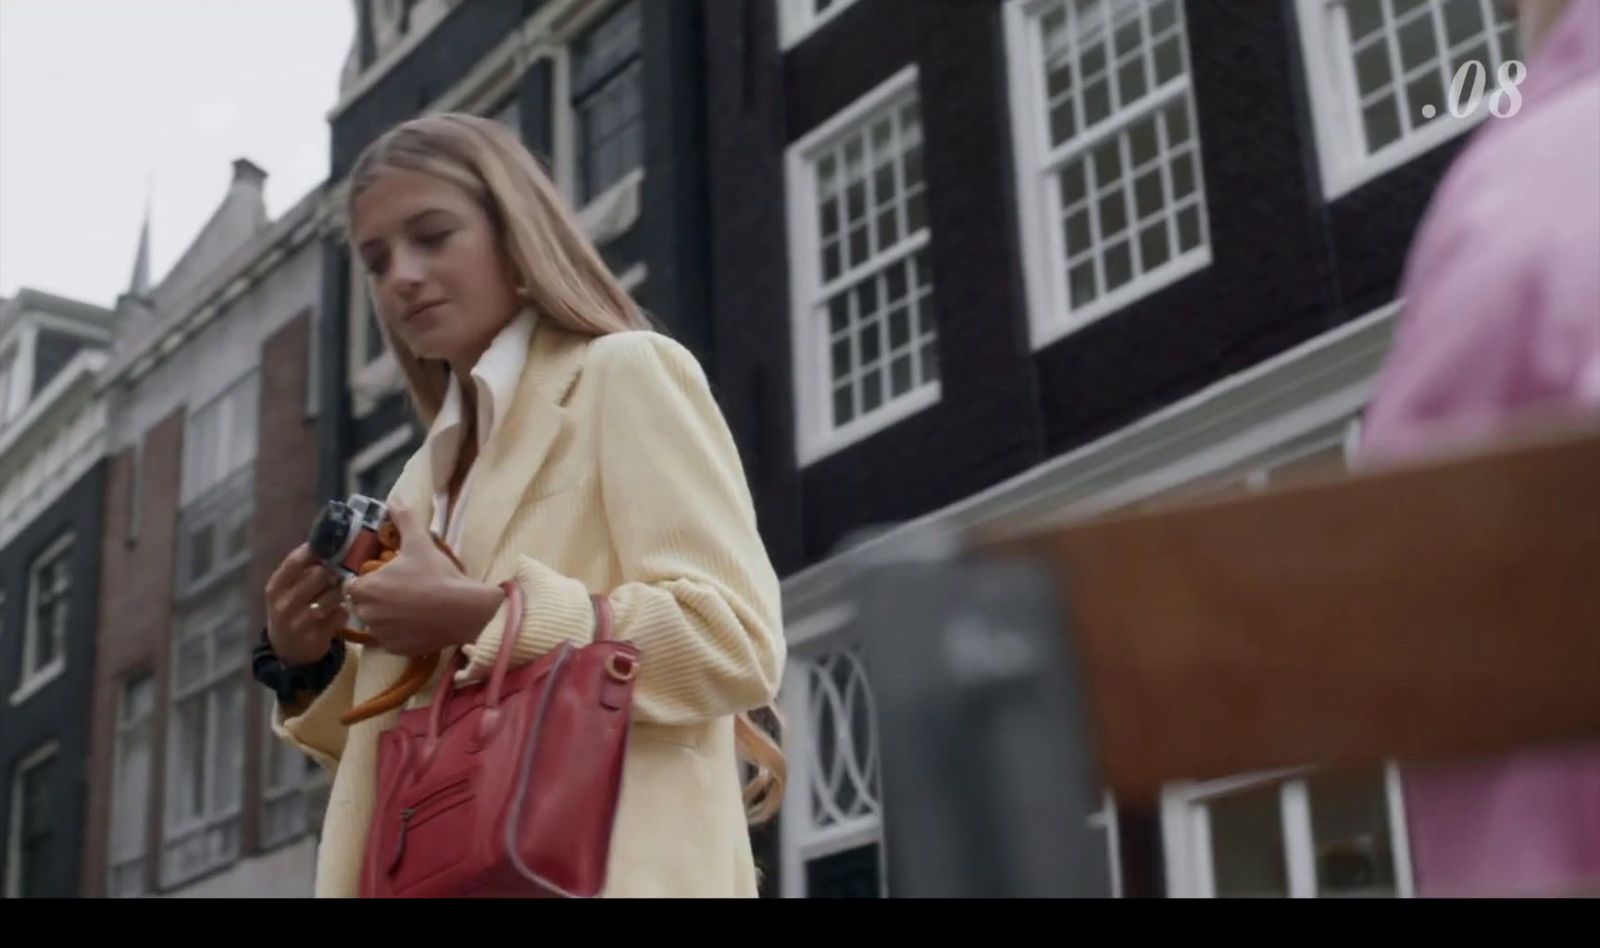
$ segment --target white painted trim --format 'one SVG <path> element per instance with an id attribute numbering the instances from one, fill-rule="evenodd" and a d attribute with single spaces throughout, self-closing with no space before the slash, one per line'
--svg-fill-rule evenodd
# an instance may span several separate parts
<path id="1" fill-rule="evenodd" d="M 124 779 L 140 780 L 139 775 L 129 775 L 124 769 L 123 743 L 127 734 L 142 726 L 147 728 L 149 747 L 147 771 L 143 776 L 147 804 L 154 803 L 154 776 L 157 763 L 155 749 L 155 702 L 154 671 L 137 670 L 116 680 L 118 695 L 117 717 L 112 749 L 113 757 L 112 783 L 113 793 L 119 797 L 124 789 Z M 143 864 L 149 853 L 148 813 L 138 814 L 140 834 L 143 842 L 138 853 L 118 853 L 115 848 L 117 829 L 117 809 L 114 804 L 109 810 L 107 821 L 105 886 L 109 894 L 118 869 L 137 862 Z M 139 717 L 129 719 L 126 698 L 129 684 L 146 678 L 151 680 L 152 706 Z M 147 889 L 141 872 L 141 894 Z"/>
<path id="2" fill-rule="evenodd" d="M 21 333 L 17 350 L 17 359 L 13 367 L 13 394 L 20 396 L 20 401 L 13 403 L 11 410 L 22 408 L 25 414 L 31 398 L 37 367 L 37 347 L 39 331 L 38 317 L 37 315 Z"/>
<path id="3" fill-rule="evenodd" d="M 1294 779 L 1283 782 L 1280 789 L 1280 809 L 1289 895 L 1292 898 L 1315 898 L 1317 890 L 1313 834 L 1307 784 L 1303 779 Z"/>
<path id="4" fill-rule="evenodd" d="M 810 702 L 809 677 L 803 665 L 792 661 L 786 668 L 779 698 L 788 731 L 784 743 L 788 758 L 787 791 L 783 807 L 779 811 L 779 850 L 781 895 L 786 898 L 804 898 L 806 894 L 806 858 L 802 844 L 813 820 L 809 748 L 815 746 L 815 738 L 811 733 L 809 706 Z"/>
<path id="5" fill-rule="evenodd" d="M 810 5 L 814 0 L 778 0 L 779 10 L 780 50 L 786 53 L 854 4 L 857 0 L 840 0 L 821 14 L 814 14 Z"/>
<path id="6" fill-rule="evenodd" d="M 647 281 L 649 272 L 648 264 L 642 261 L 634 264 L 617 276 L 618 282 L 625 291 L 632 294 Z"/>
<path id="7" fill-rule="evenodd" d="M 902 96 L 919 100 L 919 67 L 913 62 L 818 126 L 787 149 L 785 162 L 789 240 L 791 363 L 795 387 L 796 454 L 799 465 L 803 468 L 929 408 L 942 400 L 942 386 L 937 379 L 881 403 L 879 407 L 836 428 L 830 423 L 831 399 L 825 377 L 828 338 L 814 323 L 814 298 L 824 285 L 817 263 L 816 185 L 814 163 L 818 153 Z M 928 243 L 928 234 L 903 236 L 900 247 L 901 257 Z M 874 273 L 888 265 L 889 251 L 881 251 L 866 270 Z"/>
<path id="8" fill-rule="evenodd" d="M 37 606 L 40 593 L 39 582 L 42 566 L 54 561 L 71 549 L 75 539 L 75 531 L 69 529 L 54 540 L 32 559 L 28 568 L 28 584 L 24 607 L 22 660 L 19 686 L 10 698 L 12 706 L 20 705 L 60 676 L 65 670 L 71 637 L 69 629 L 63 631 L 56 655 L 47 665 L 35 668 L 39 631 L 36 620 Z M 67 599 L 69 624 L 75 612 L 69 606 L 93 601 L 93 596 L 75 596 L 75 582 L 81 586 L 82 577 L 74 576 L 69 562 Z"/>
<path id="9" fill-rule="evenodd" d="M 1442 144 L 1470 132 L 1488 118 L 1487 95 L 1494 87 L 1494 77 L 1488 63 L 1484 105 L 1466 118 L 1457 118 L 1440 104 L 1443 113 L 1418 133 L 1407 135 L 1370 156 L 1364 154 L 1365 135 L 1355 98 L 1357 86 L 1348 49 L 1351 45 L 1347 18 L 1342 13 L 1342 0 L 1295 0 L 1295 12 L 1304 60 L 1324 198 L 1332 202 Z"/>
<path id="10" fill-rule="evenodd" d="M 642 211 L 642 194 L 645 171 L 642 166 L 629 172 L 582 208 L 577 215 L 580 225 L 593 244 L 603 245 L 626 233 L 639 221 Z"/>
<path id="11" fill-rule="evenodd" d="M 7 898 L 21 898 L 20 874 L 20 842 L 22 818 L 22 782 L 27 773 L 43 765 L 59 752 L 59 742 L 51 740 L 26 756 L 18 763 L 11 776 L 11 800 L 8 824 L 6 862 L 7 869 L 5 894 Z"/>
<path id="12" fill-rule="evenodd" d="M 11 493 L 0 487 L 0 549 L 9 544 L 32 519 L 74 486 L 102 456 L 106 446 L 106 406 L 103 400 L 95 399 L 52 431 L 55 443 L 36 452 L 33 457 L 18 467 L 15 476 L 17 485 Z M 11 482 L 6 480 L 6 487 L 11 488 Z"/>
<path id="13" fill-rule="evenodd" d="M 1406 813 L 1404 789 L 1398 764 L 1392 761 L 1385 763 L 1384 776 L 1391 849 L 1393 855 L 1397 897 L 1402 898 L 1416 898 L 1415 880 L 1410 845 L 1408 819 Z"/>
<path id="14" fill-rule="evenodd" d="M 356 493 L 360 475 L 385 460 L 407 443 L 412 436 L 413 430 L 411 425 L 405 424 L 393 429 L 353 456 L 347 464 L 345 482 L 347 496 Z"/>

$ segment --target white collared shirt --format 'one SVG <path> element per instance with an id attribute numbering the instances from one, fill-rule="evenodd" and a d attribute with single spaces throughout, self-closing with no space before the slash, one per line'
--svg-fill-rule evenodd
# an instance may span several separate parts
<path id="1" fill-rule="evenodd" d="M 499 332 L 470 372 L 476 394 L 478 445 L 478 458 L 482 456 L 495 435 L 513 398 L 526 365 L 527 350 L 538 320 L 532 309 L 525 309 Z M 464 441 L 463 397 L 460 382 L 452 372 L 448 378 L 445 400 L 425 440 L 435 491 L 433 500 L 434 512 L 430 530 L 443 538 L 448 546 L 459 556 L 459 543 L 464 511 L 469 501 L 478 466 L 476 459 L 466 478 L 454 509 L 449 507 L 449 484 Z"/>

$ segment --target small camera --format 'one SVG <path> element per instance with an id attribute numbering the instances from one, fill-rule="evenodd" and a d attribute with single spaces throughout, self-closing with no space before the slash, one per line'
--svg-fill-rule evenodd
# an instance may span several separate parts
<path id="1" fill-rule="evenodd" d="M 309 541 L 311 552 L 324 564 L 347 578 L 358 576 L 363 565 L 381 557 L 384 552 L 398 548 L 397 530 L 388 516 L 387 506 L 382 502 L 356 493 L 344 501 L 331 500 L 326 503 L 313 521 Z"/>

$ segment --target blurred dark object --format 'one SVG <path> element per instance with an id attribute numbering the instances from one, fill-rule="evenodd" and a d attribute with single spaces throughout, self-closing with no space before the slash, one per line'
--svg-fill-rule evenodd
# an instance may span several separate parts
<path id="1" fill-rule="evenodd" d="M 891 562 L 871 572 L 863 584 L 856 620 L 863 662 L 877 705 L 882 767 L 885 858 L 888 891 L 900 897 L 1050 897 L 1111 895 L 1105 832 L 1090 828 L 1089 817 L 1101 807 L 1101 788 L 1085 738 L 1089 731 L 1075 697 L 1081 693 L 1073 657 L 1058 624 L 1061 611 L 1046 573 L 1032 563 L 924 561 Z"/>

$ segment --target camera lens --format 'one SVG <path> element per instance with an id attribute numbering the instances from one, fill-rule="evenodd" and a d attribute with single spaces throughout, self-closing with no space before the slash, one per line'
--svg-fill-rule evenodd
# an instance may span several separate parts
<path id="1" fill-rule="evenodd" d="M 353 516 L 348 506 L 341 501 L 329 501 L 314 521 L 309 540 L 309 546 L 314 555 L 324 561 L 331 561 L 339 555 L 352 528 Z"/>

